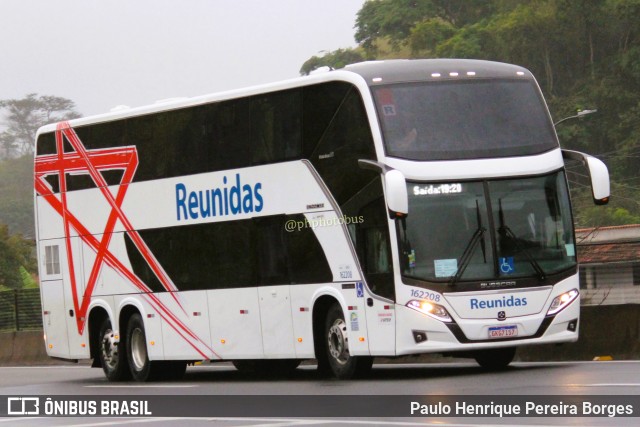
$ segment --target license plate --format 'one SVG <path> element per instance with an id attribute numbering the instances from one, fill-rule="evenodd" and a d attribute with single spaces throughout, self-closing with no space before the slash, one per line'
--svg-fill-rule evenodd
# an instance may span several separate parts
<path id="1" fill-rule="evenodd" d="M 518 330 L 517 325 L 505 325 L 503 326 L 489 327 L 489 338 L 493 339 L 514 337 L 518 335 Z"/>

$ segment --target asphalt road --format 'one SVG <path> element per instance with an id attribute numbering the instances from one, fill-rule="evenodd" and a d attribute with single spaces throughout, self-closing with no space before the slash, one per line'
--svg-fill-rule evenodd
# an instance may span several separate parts
<path id="1" fill-rule="evenodd" d="M 199 425 L 271 427 L 305 425 L 457 426 L 486 425 L 548 426 L 563 425 L 596 426 L 634 426 L 640 424 L 640 361 L 594 362 L 515 363 L 503 372 L 485 372 L 472 363 L 375 365 L 370 376 L 362 380 L 344 381 L 318 378 L 312 366 L 301 366 L 290 378 L 282 379 L 248 377 L 227 364 L 206 364 L 189 368 L 180 382 L 136 383 L 108 383 L 99 369 L 69 365 L 25 367 L 0 367 L 0 397 L 6 399 L 10 396 L 51 396 L 55 398 L 98 399 L 126 397 L 143 399 L 149 397 L 171 403 L 187 399 L 196 402 L 230 402 L 232 416 L 209 414 L 186 420 L 180 416 L 122 418 L 106 417 L 24 417 L 0 418 L 0 426 L 99 426 L 143 424 L 153 426 Z M 462 417 L 456 408 L 453 416 L 433 415 L 422 418 L 410 417 L 409 405 L 415 396 L 424 396 L 428 404 L 437 401 L 452 406 L 466 400 L 505 400 L 524 407 L 526 401 L 572 402 L 575 395 L 580 402 L 607 398 L 616 403 L 630 397 L 634 404 L 632 417 L 483 417 Z M 343 418 L 344 405 L 358 406 L 366 402 L 375 405 L 374 409 L 384 412 L 386 402 L 390 411 L 396 398 L 406 407 L 407 414 L 369 418 L 366 413 Z M 322 416 L 300 414 L 300 405 L 313 405 L 328 404 L 330 414 Z M 275 404 L 285 408 L 284 415 L 266 418 L 259 410 L 260 406 L 270 405 L 275 395 Z M 295 416 L 287 415 L 287 407 Z"/>

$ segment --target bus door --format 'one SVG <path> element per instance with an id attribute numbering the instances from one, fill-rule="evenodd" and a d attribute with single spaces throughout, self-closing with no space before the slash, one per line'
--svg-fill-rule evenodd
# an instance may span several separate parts
<path id="1" fill-rule="evenodd" d="M 257 253 L 260 313 L 264 353 L 266 358 L 295 358 L 294 336 L 292 319 L 290 289 L 290 275 L 285 242 L 284 215 L 267 218 L 256 219 L 257 230 L 256 249 Z"/>
<path id="2" fill-rule="evenodd" d="M 62 260 L 64 252 L 64 239 L 41 241 L 39 250 L 41 254 L 40 261 L 40 285 L 42 302 L 44 335 L 48 355 L 56 357 L 69 357 L 69 346 L 67 329 L 65 296 L 62 271 Z"/>
<path id="3" fill-rule="evenodd" d="M 389 354 L 395 352 L 395 327 L 396 321 L 394 301 L 395 297 L 391 251 L 386 205 L 382 197 L 377 197 L 364 205 L 359 211 L 358 217 L 363 220 L 356 225 L 356 247 L 367 286 L 372 294 L 364 295 L 365 299 L 367 326 L 369 346 L 372 355 L 381 354 Z"/>

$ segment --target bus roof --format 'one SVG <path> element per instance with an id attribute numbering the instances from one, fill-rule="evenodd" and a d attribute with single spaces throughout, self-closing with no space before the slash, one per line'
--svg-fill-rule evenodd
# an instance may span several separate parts
<path id="1" fill-rule="evenodd" d="M 532 74 L 526 69 L 520 66 L 497 62 L 465 59 L 429 59 L 411 60 L 402 59 L 398 60 L 370 61 L 346 66 L 345 70 L 353 72 L 362 76 L 370 86 L 402 82 L 451 79 L 472 78 L 533 78 Z"/>
<path id="2" fill-rule="evenodd" d="M 298 77 L 286 80 L 235 89 L 190 97 L 183 97 L 157 101 L 151 104 L 134 107 L 115 108 L 109 112 L 74 119 L 69 122 L 73 127 L 91 125 L 162 112 L 229 100 L 258 95 L 333 81 L 343 81 L 358 85 L 365 86 L 362 77 L 355 73 L 342 70 L 335 70 L 310 76 Z M 37 132 L 36 138 L 41 134 L 55 131 L 57 124 L 51 123 L 41 127 Z"/>
<path id="3" fill-rule="evenodd" d="M 306 86 L 331 81 L 359 82 L 371 86 L 401 82 L 423 81 L 432 79 L 491 78 L 534 78 L 529 71 L 519 66 L 489 61 L 462 59 L 420 59 L 416 60 L 401 59 L 397 60 L 368 61 L 349 65 L 343 69 L 261 85 L 187 98 L 178 98 L 158 102 L 154 104 L 132 108 L 117 109 L 107 113 L 71 120 L 72 126 L 82 126 L 112 121 L 127 118 L 221 101 Z M 37 135 L 55 131 L 56 124 L 48 124 L 38 130 Z"/>

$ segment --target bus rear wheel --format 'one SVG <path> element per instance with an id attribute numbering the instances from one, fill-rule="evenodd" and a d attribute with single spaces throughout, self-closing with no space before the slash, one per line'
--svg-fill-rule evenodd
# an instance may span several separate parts
<path id="1" fill-rule="evenodd" d="M 125 341 L 119 339 L 112 327 L 110 319 L 107 316 L 102 323 L 99 332 L 99 354 L 100 362 L 106 377 L 110 381 L 123 381 L 130 378 L 130 373 L 127 361 Z"/>
<path id="2" fill-rule="evenodd" d="M 349 379 L 362 376 L 368 372 L 372 366 L 373 358 L 368 356 L 352 356 L 349 351 L 349 346 L 347 328 L 343 312 L 339 304 L 335 303 L 329 308 L 326 319 L 325 326 L 325 344 L 326 356 L 331 373 L 338 379 Z"/>
<path id="3" fill-rule="evenodd" d="M 513 361 L 517 347 L 507 347 L 505 348 L 501 348 L 481 350 L 474 353 L 474 357 L 477 363 L 482 367 L 488 370 L 500 370 L 504 369 Z"/>
<path id="4" fill-rule="evenodd" d="M 186 368 L 186 362 L 180 361 L 150 361 L 148 357 L 146 342 L 146 335 L 142 318 L 137 312 L 130 317 L 128 324 L 126 340 L 127 344 L 127 358 L 132 376 L 134 380 L 141 382 L 157 380 L 175 380 L 179 379 L 184 375 Z"/>

